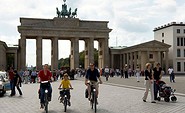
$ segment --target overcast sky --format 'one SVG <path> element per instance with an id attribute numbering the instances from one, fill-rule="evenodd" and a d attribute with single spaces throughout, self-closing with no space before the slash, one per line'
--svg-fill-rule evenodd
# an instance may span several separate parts
<path id="1" fill-rule="evenodd" d="M 166 24 L 173 21 L 180 22 L 185 22 L 185 17 L 184 13 L 185 9 L 185 4 L 184 0 L 66 0 L 67 6 L 72 8 L 72 12 L 76 8 L 78 8 L 78 18 L 82 20 L 92 20 L 109 21 L 108 27 L 114 30 L 110 33 L 109 46 L 116 46 L 116 36 L 117 38 L 117 46 L 130 46 L 148 41 L 154 39 L 153 28 Z M 17 30 L 17 26 L 20 25 L 19 17 L 36 18 L 53 19 L 56 15 L 56 6 L 61 10 L 61 6 L 64 0 L 0 0 L 0 40 L 4 41 L 8 44 L 18 44 L 18 39 L 21 37 Z M 35 66 L 36 52 L 36 44 L 35 40 L 27 40 L 27 64 Z M 59 41 L 59 58 L 68 57 L 70 52 L 70 41 Z M 51 47 L 49 46 L 51 42 L 48 40 L 43 40 L 43 63 L 51 63 L 50 59 L 51 57 L 50 52 Z M 80 40 L 80 51 L 84 49 L 84 42 Z M 97 47 L 97 42 L 95 42 L 95 47 Z"/>

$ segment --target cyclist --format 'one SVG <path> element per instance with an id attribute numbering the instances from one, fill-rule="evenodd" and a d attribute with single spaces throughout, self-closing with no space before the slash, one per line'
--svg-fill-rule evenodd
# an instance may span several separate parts
<path id="1" fill-rule="evenodd" d="M 40 90 L 39 94 L 40 92 L 40 97 L 41 109 L 45 108 L 44 107 L 44 97 L 45 89 L 48 89 L 48 101 L 51 101 L 52 89 L 50 82 L 49 82 L 45 85 L 46 84 L 40 84 Z M 46 64 L 43 66 L 43 70 L 40 71 L 38 75 L 39 83 L 43 82 L 41 81 L 51 81 L 52 79 L 52 74 L 49 70 L 48 68 L 48 64 Z"/>
<path id="2" fill-rule="evenodd" d="M 92 84 L 96 84 L 98 81 L 99 78 L 100 84 L 102 84 L 102 81 L 100 75 L 98 71 L 95 67 L 93 63 L 90 63 L 90 67 L 87 71 L 85 78 L 85 85 L 87 86 L 88 92 L 88 98 L 90 101 L 90 96 L 91 88 L 89 82 L 94 83 Z M 98 99 L 98 95 L 99 89 L 98 91 L 99 88 L 97 84 L 96 88 L 97 96 Z"/>

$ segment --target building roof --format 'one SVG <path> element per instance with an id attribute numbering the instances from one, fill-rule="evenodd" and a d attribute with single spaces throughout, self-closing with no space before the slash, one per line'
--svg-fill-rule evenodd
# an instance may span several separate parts
<path id="1" fill-rule="evenodd" d="M 168 27 L 175 26 L 185 26 L 185 22 L 172 22 L 167 24 L 154 28 L 153 32 L 154 30 L 154 32 Z"/>
<path id="2" fill-rule="evenodd" d="M 110 48 L 111 52 L 115 53 L 125 51 L 133 51 L 146 50 L 146 51 L 150 49 L 150 50 L 154 51 L 159 50 L 166 50 L 170 48 L 172 46 L 165 43 L 160 42 L 156 40 L 151 40 L 153 41 L 150 41 L 142 43 L 128 47 L 122 48 L 123 49 L 118 49 Z"/>
<path id="3" fill-rule="evenodd" d="M 126 46 L 114 46 L 110 47 L 110 49 L 122 49 L 128 47 Z"/>

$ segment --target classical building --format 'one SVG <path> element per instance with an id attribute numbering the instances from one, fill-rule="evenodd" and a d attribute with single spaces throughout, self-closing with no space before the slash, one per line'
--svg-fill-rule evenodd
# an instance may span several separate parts
<path id="1" fill-rule="evenodd" d="M 26 39 L 36 39 L 36 66 L 38 70 L 42 69 L 42 39 L 46 39 L 51 40 L 51 69 L 58 69 L 58 40 L 70 40 L 71 42 L 70 66 L 71 69 L 75 69 L 79 67 L 79 40 L 83 40 L 85 43 L 85 66 L 83 67 L 87 68 L 88 67 L 90 62 L 94 62 L 94 40 L 98 41 L 99 45 L 99 60 L 98 67 L 105 67 L 105 65 L 109 65 L 109 50 L 108 46 L 109 32 L 112 30 L 108 28 L 108 21 L 90 21 L 80 20 L 77 18 L 60 18 L 56 17 L 52 19 L 48 19 L 26 18 L 20 18 L 21 25 L 17 27 L 21 37 L 19 40 L 19 44 L 18 61 L 18 69 L 23 69 L 23 71 L 26 67 Z"/>
<path id="2" fill-rule="evenodd" d="M 162 42 L 166 43 L 170 45 L 172 45 L 169 49 L 169 66 L 172 66 L 174 68 L 174 72 L 178 74 L 185 74 L 185 23 L 181 22 L 177 23 L 178 22 L 172 22 L 165 25 L 158 27 L 153 30 L 154 32 L 154 39 L 159 41 Z"/>
<path id="3" fill-rule="evenodd" d="M 110 53 L 111 63 L 111 67 L 114 68 L 123 69 L 125 65 L 126 65 L 132 69 L 132 70 L 136 69 L 136 66 L 139 66 L 141 70 L 144 70 L 145 68 L 145 64 L 149 62 L 150 64 L 151 62 L 153 68 L 156 62 L 160 62 L 163 69 L 168 69 L 168 53 L 169 49 L 171 46 L 167 44 L 154 40 L 151 41 L 139 44 L 134 46 L 128 47 L 110 47 Z"/>
<path id="4" fill-rule="evenodd" d="M 0 42 L 0 71 L 2 70 L 6 70 L 8 66 L 12 66 L 16 68 L 17 70 L 17 64 L 18 64 L 17 60 L 18 56 L 17 58 L 18 48 L 18 46 L 14 45 L 7 45 L 5 42 L 1 41 Z"/>

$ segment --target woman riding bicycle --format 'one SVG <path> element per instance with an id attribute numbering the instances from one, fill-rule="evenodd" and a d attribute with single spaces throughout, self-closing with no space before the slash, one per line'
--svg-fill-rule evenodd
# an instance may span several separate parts
<path id="1" fill-rule="evenodd" d="M 40 90 L 39 95 L 40 93 L 40 99 L 41 107 L 43 110 L 44 107 L 44 102 L 45 104 L 44 100 L 44 97 L 45 89 L 49 90 L 48 91 L 48 101 L 51 101 L 52 89 L 50 82 L 52 79 L 52 74 L 48 69 L 48 64 L 46 64 L 43 66 L 43 70 L 40 71 L 38 75 L 38 77 L 40 85 Z M 40 83 L 44 81 L 50 81 L 46 84 L 41 84 L 43 83 Z"/>
<path id="2" fill-rule="evenodd" d="M 102 81 L 100 75 L 98 71 L 95 67 L 93 63 L 90 63 L 90 67 L 87 71 L 85 78 L 85 85 L 87 86 L 88 92 L 88 98 L 90 101 L 90 96 L 91 88 L 89 82 L 89 81 L 94 84 L 96 84 L 98 81 L 99 78 L 100 84 L 102 84 Z M 98 93 L 99 92 L 98 88 L 99 90 L 98 85 L 96 85 L 96 89 L 97 93 L 96 95 L 98 98 Z"/>

